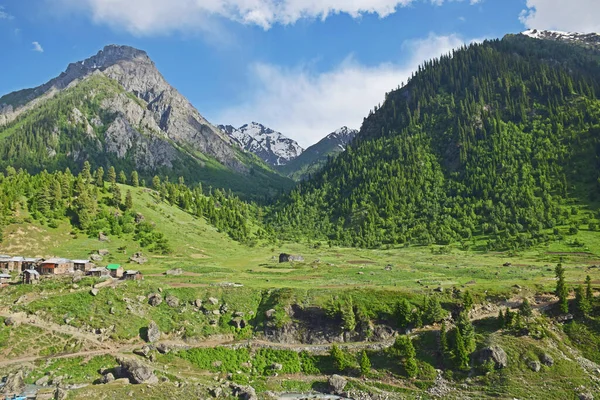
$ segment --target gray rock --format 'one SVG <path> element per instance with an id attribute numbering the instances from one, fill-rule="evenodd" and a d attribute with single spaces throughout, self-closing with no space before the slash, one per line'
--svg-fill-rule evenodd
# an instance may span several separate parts
<path id="1" fill-rule="evenodd" d="M 508 363 L 508 357 L 505 351 L 499 346 L 494 346 L 486 347 L 479 352 L 479 359 L 481 363 L 491 360 L 495 363 L 495 369 L 501 369 L 507 367 Z"/>
<path id="2" fill-rule="evenodd" d="M 274 363 L 271 365 L 271 369 L 276 370 L 274 371 L 279 371 L 283 370 L 283 365 L 278 363 Z"/>
<path id="3" fill-rule="evenodd" d="M 294 262 L 304 262 L 304 258 L 302 256 L 298 255 L 294 255 L 283 253 L 279 255 L 279 263 Z"/>
<path id="4" fill-rule="evenodd" d="M 220 310 L 216 310 L 218 309 L 214 310 L 211 312 L 215 315 L 219 315 L 221 314 Z"/>
<path id="5" fill-rule="evenodd" d="M 207 300 L 213 305 L 217 305 L 219 304 L 219 300 L 213 297 L 211 297 Z"/>
<path id="6" fill-rule="evenodd" d="M 245 327 L 246 327 L 247 324 L 245 320 L 241 317 L 234 317 L 229 323 L 237 329 L 241 329 Z"/>
<path id="7" fill-rule="evenodd" d="M 274 317 L 276 313 L 276 310 L 274 309 L 270 309 L 265 312 L 265 316 L 269 319 L 275 318 Z"/>
<path id="8" fill-rule="evenodd" d="M 151 294 L 148 299 L 149 304 L 154 307 L 159 306 L 163 301 L 162 296 L 161 294 L 155 293 L 156 294 Z"/>
<path id="9" fill-rule="evenodd" d="M 6 317 L 4 320 L 5 327 L 6 326 L 16 326 L 18 325 L 16 319 L 12 317 Z"/>
<path id="10" fill-rule="evenodd" d="M 220 368 L 223 364 L 223 362 L 221 361 L 214 361 L 212 364 L 213 367 L 216 368 Z"/>
<path id="11" fill-rule="evenodd" d="M 139 355 L 143 357 L 148 358 L 149 354 L 151 353 L 152 349 L 150 346 L 146 345 L 142 347 L 142 348 L 134 350 L 133 354 Z"/>
<path id="12" fill-rule="evenodd" d="M 172 295 L 167 295 L 165 301 L 169 306 L 174 308 L 179 306 L 180 302 L 180 300 L 176 297 Z"/>
<path id="13" fill-rule="evenodd" d="M 583 392 L 578 394 L 578 399 L 581 400 L 594 400 L 594 398 L 593 394 L 587 392 Z"/>
<path id="14" fill-rule="evenodd" d="M 101 255 L 97 254 L 91 254 L 90 257 L 91 261 L 95 262 L 99 262 L 103 260 L 103 257 Z"/>
<path id="15" fill-rule="evenodd" d="M 15 373 L 9 374 L 6 378 L 4 386 L 0 388 L 0 393 L 7 396 L 20 395 L 24 391 L 25 387 L 24 378 L 24 374 L 22 370 L 20 370 Z"/>
<path id="16" fill-rule="evenodd" d="M 203 304 L 202 300 L 200 299 L 196 299 L 195 302 L 195 306 L 198 308 L 202 308 Z"/>
<path id="17" fill-rule="evenodd" d="M 128 260 L 132 263 L 136 263 L 140 265 L 144 264 L 148 262 L 148 258 L 143 256 L 143 254 L 139 252 L 137 253 L 136 253 Z M 137 216 L 136 219 L 136 223 L 143 221 L 143 217 L 142 217 L 139 222 Z"/>
<path id="18" fill-rule="evenodd" d="M 54 394 L 54 399 L 57 400 L 64 400 L 68 398 L 68 390 L 65 389 L 60 387 L 57 387 Z"/>
<path id="19" fill-rule="evenodd" d="M 91 288 L 90 294 L 93 296 L 97 296 L 99 292 L 99 290 L 95 288 L 93 288 L 92 290 Z"/>
<path id="20" fill-rule="evenodd" d="M 106 384 L 111 383 L 115 381 L 115 377 L 112 373 L 108 373 L 105 375 L 104 376 L 102 380 L 102 383 Z"/>
<path id="21" fill-rule="evenodd" d="M 168 345 L 164 343 L 159 343 L 156 347 L 157 351 L 162 354 L 167 354 L 171 352 L 172 350 L 171 346 Z"/>
<path id="22" fill-rule="evenodd" d="M 129 379 L 131 383 L 136 384 L 154 384 L 158 383 L 158 379 L 151 367 L 138 359 L 122 356 L 117 359 L 124 373 Z"/>
<path id="23" fill-rule="evenodd" d="M 546 353 L 544 353 L 540 356 L 540 360 L 543 365 L 550 367 L 554 365 L 554 361 L 553 357 Z"/>
<path id="24" fill-rule="evenodd" d="M 98 236 L 98 240 L 102 242 L 108 242 L 110 241 L 108 236 L 101 232 L 100 232 Z"/>
<path id="25" fill-rule="evenodd" d="M 242 400 L 258 400 L 255 389 L 250 386 L 244 386 L 232 383 L 230 385 L 233 395 L 238 398 Z"/>
<path id="26" fill-rule="evenodd" d="M 160 340 L 161 334 L 160 330 L 157 324 L 153 321 L 151 321 L 147 329 L 147 339 L 149 343 L 154 343 Z"/>
<path id="27" fill-rule="evenodd" d="M 541 369 L 541 363 L 538 361 L 530 361 L 529 363 L 528 361 L 528 366 L 531 370 L 535 372 L 539 372 Z"/>
<path id="28" fill-rule="evenodd" d="M 102 250 L 98 250 L 98 254 L 103 257 L 106 256 L 108 256 L 110 253 L 111 252 L 107 249 L 100 249 Z"/>
<path id="29" fill-rule="evenodd" d="M 40 386 L 47 386 L 50 378 L 48 377 L 50 376 L 46 375 L 36 380 L 35 385 Z"/>
<path id="30" fill-rule="evenodd" d="M 337 395 L 341 395 L 340 396 L 344 394 L 344 390 L 347 384 L 347 380 L 344 378 L 338 375 L 331 375 L 333 376 L 329 377 L 328 382 L 330 393 Z"/>
<path id="31" fill-rule="evenodd" d="M 212 397 L 217 398 L 221 397 L 223 394 L 223 390 L 221 387 L 217 387 L 209 390 L 209 393 Z"/>

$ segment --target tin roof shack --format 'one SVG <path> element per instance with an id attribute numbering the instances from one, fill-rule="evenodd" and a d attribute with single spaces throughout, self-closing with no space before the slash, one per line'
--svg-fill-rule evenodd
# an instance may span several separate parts
<path id="1" fill-rule="evenodd" d="M 34 270 L 38 267 L 38 263 L 42 261 L 42 259 L 38 258 L 24 258 L 21 264 L 21 268 L 20 270 L 21 272 L 27 270 Z"/>
<path id="2" fill-rule="evenodd" d="M 40 274 L 37 270 L 29 269 L 31 270 L 27 270 L 23 271 L 22 276 L 22 283 L 25 284 L 35 284 L 39 283 L 40 279 Z"/>
<path id="3" fill-rule="evenodd" d="M 106 277 L 110 276 L 110 272 L 108 269 L 104 268 L 93 268 L 88 271 L 87 270 L 87 275 L 90 276 L 94 277 L 98 277 L 103 278 L 101 277 Z"/>
<path id="4" fill-rule="evenodd" d="M 121 265 L 117 264 L 110 264 L 105 268 L 110 271 L 110 275 L 114 278 L 115 278 L 119 279 L 123 277 L 124 273 L 124 269 Z"/>
<path id="5" fill-rule="evenodd" d="M 64 275 L 73 272 L 73 262 L 70 260 L 62 258 L 53 258 L 48 260 L 41 262 L 39 271 L 41 275 Z"/>
<path id="6" fill-rule="evenodd" d="M 7 274 L 0 274 L 0 288 L 4 288 L 4 287 L 8 286 L 11 279 L 11 275 Z"/>
<path id="7" fill-rule="evenodd" d="M 95 265 L 88 260 L 72 260 L 74 267 L 74 271 L 78 271 L 87 272 L 96 267 L 95 266 Z"/>
<path id="8" fill-rule="evenodd" d="M 21 270 L 22 263 L 24 262 L 25 258 L 23 257 L 11 257 L 8 262 L 8 271 L 13 271 L 20 272 Z"/>
<path id="9" fill-rule="evenodd" d="M 0 270 L 4 270 L 8 271 L 9 267 L 9 264 L 11 257 L 7 255 L 0 255 Z"/>
<path id="10" fill-rule="evenodd" d="M 125 280 L 143 280 L 143 276 L 141 272 L 137 271 L 129 270 L 125 272 L 124 277 Z"/>

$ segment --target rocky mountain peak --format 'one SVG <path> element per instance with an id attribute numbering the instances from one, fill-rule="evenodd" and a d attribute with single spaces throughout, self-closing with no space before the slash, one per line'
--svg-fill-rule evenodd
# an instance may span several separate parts
<path id="1" fill-rule="evenodd" d="M 596 33 L 586 33 L 568 32 L 549 30 L 543 30 L 531 29 L 521 33 L 522 35 L 537 39 L 548 40 L 571 43 L 577 43 L 597 48 L 600 48 L 600 35 Z"/>
<path id="2" fill-rule="evenodd" d="M 286 164 L 300 155 L 304 150 L 297 142 L 270 128 L 258 122 L 250 122 L 252 123 L 242 125 L 239 129 L 229 125 L 218 125 L 219 129 L 239 144 L 242 149 L 255 154 L 269 164 L 273 166 L 278 166 Z"/>

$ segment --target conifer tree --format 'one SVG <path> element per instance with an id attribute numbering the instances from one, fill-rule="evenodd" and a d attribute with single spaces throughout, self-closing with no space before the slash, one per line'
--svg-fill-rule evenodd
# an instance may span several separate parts
<path id="1" fill-rule="evenodd" d="M 131 185 L 134 187 L 139 187 L 139 179 L 138 172 L 134 170 L 131 174 Z"/>
<path id="2" fill-rule="evenodd" d="M 556 290 L 556 294 L 559 299 L 559 308 L 562 313 L 568 313 L 569 309 L 568 304 L 568 290 L 566 286 L 565 279 L 565 269 L 560 264 L 555 268 L 555 272 L 557 280 Z"/>
<path id="3" fill-rule="evenodd" d="M 107 177 L 110 184 L 115 184 L 116 182 L 117 175 L 115 169 L 112 165 L 109 169 Z"/>
<path id="4" fill-rule="evenodd" d="M 362 376 L 366 376 L 370 373 L 371 367 L 371 363 L 367 354 L 365 350 L 363 350 L 360 358 L 359 363 L 361 374 Z"/>
<path id="5" fill-rule="evenodd" d="M 101 187 L 99 188 L 104 188 L 104 171 L 103 167 L 99 167 L 96 171 L 96 186 Z"/>
<path id="6" fill-rule="evenodd" d="M 525 298 L 519 308 L 519 313 L 520 311 L 521 316 L 527 318 L 532 316 L 533 312 L 531 305 L 528 299 L 526 298 Z"/>
<path id="7" fill-rule="evenodd" d="M 590 275 L 587 275 L 586 278 L 585 282 L 586 284 L 586 297 L 591 306 L 592 305 L 594 300 L 594 297 L 592 285 L 592 281 Z"/>
<path id="8" fill-rule="evenodd" d="M 590 303 L 587 298 L 583 286 L 579 285 L 575 291 L 575 305 L 578 312 L 579 313 L 584 316 L 588 316 L 591 311 L 591 307 Z"/>
<path id="9" fill-rule="evenodd" d="M 130 190 L 128 190 L 126 194 L 125 204 L 125 208 L 126 210 L 130 210 L 133 209 L 133 202 L 132 195 Z"/>
<path id="10" fill-rule="evenodd" d="M 122 169 L 119 173 L 119 183 L 123 184 L 127 184 L 127 178 L 124 171 Z"/>

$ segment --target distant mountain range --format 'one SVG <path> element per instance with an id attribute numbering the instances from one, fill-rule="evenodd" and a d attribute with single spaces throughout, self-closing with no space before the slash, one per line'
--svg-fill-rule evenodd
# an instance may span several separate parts
<path id="1" fill-rule="evenodd" d="M 243 149 L 256 155 L 284 175 L 296 180 L 303 180 L 323 167 L 329 158 L 345 150 L 346 146 L 359 131 L 343 127 L 328 135 L 316 144 L 305 150 L 295 141 L 276 131 L 256 122 L 236 128 L 230 125 L 218 125 L 219 129 L 225 133 Z"/>
<path id="2" fill-rule="evenodd" d="M 600 35 L 596 33 L 589 33 L 585 34 L 581 33 L 544 30 L 533 29 L 522 32 L 522 35 L 537 39 L 549 40 L 554 41 L 562 42 L 585 45 L 586 46 L 596 48 L 600 48 Z"/>
<path id="3" fill-rule="evenodd" d="M 281 166 L 298 157 L 305 150 L 295 141 L 285 136 L 281 133 L 273 130 L 257 122 L 253 122 L 237 128 L 230 125 L 218 125 L 219 129 L 240 145 L 241 148 L 256 155 L 268 164 L 272 166 Z"/>

